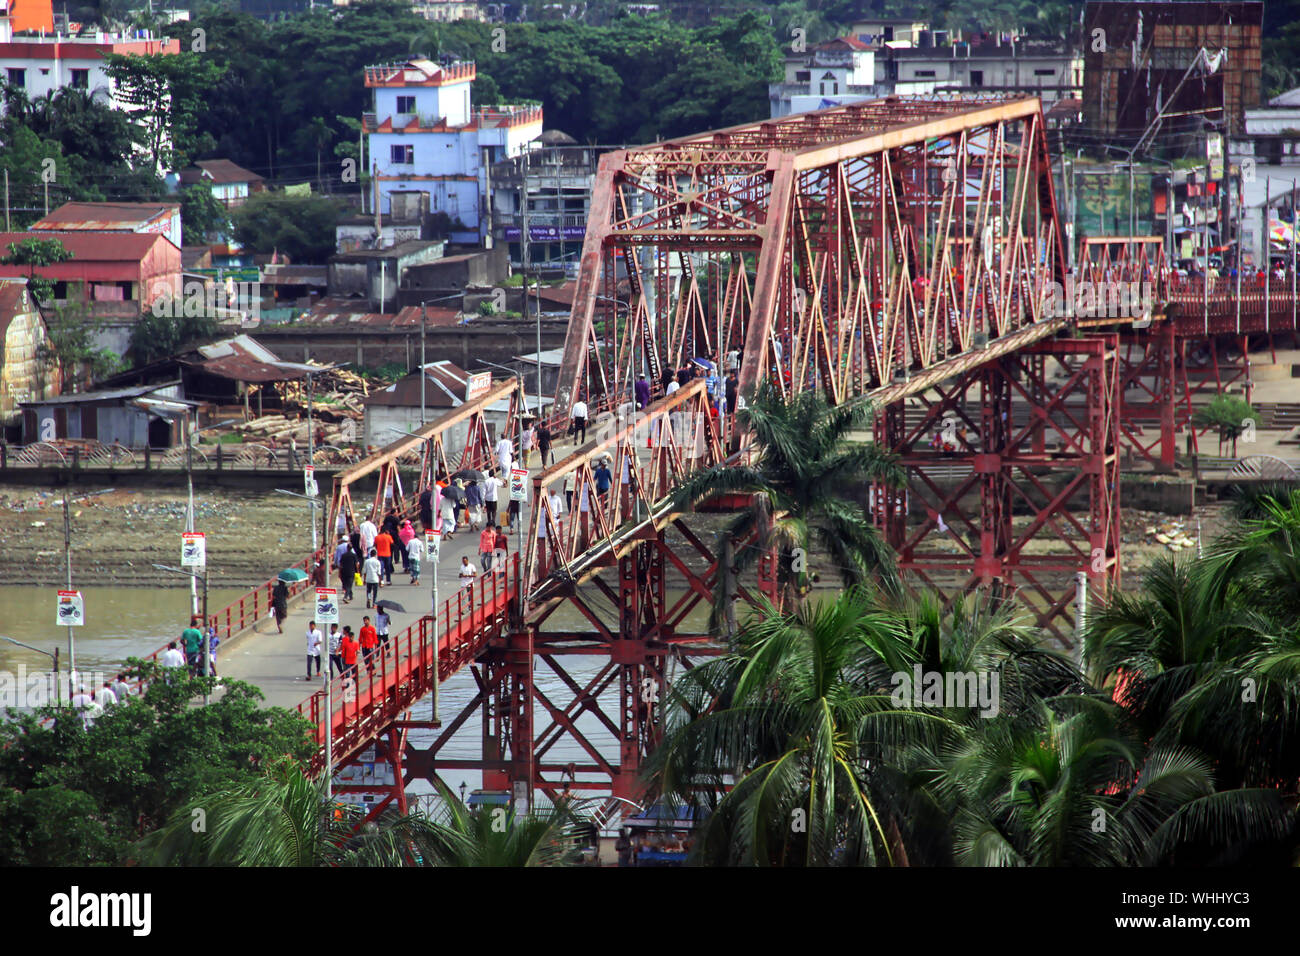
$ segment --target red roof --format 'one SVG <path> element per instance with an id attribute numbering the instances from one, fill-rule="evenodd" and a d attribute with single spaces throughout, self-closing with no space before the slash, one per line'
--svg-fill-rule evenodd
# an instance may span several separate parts
<path id="1" fill-rule="evenodd" d="M 873 49 L 870 45 L 861 41 L 854 36 L 845 36 L 832 39 L 817 45 L 816 49 L 831 49 L 839 45 L 843 45 L 857 51 L 865 51 Z"/>
<path id="2" fill-rule="evenodd" d="M 153 233 L 53 232 L 45 234 L 26 232 L 0 233 L 0 249 L 7 253 L 8 245 L 30 239 L 59 240 L 67 251 L 72 252 L 74 261 L 109 262 L 138 262 L 143 260 L 158 242 L 171 242 L 164 235 Z M 26 270 L 25 266 L 0 267 Z"/>
<path id="3" fill-rule="evenodd" d="M 146 224 L 169 217 L 181 208 L 179 203 L 69 202 L 60 206 L 32 224 L 31 229 L 50 230 L 64 230 L 73 229 L 103 231 L 133 231 Z"/>

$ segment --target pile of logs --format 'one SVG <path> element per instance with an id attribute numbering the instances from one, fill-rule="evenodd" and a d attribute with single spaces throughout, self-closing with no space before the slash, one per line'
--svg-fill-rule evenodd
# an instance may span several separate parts
<path id="1" fill-rule="evenodd" d="M 305 418 L 290 417 L 280 414 L 268 414 L 234 426 L 233 431 L 241 435 L 244 442 L 286 448 L 292 439 L 304 453 L 308 442 L 307 422 Z M 359 413 L 354 421 L 351 416 L 339 422 L 315 420 L 312 425 L 316 430 L 316 444 L 345 447 L 355 444 L 361 431 Z"/>
<path id="2" fill-rule="evenodd" d="M 359 420 L 363 412 L 362 402 L 368 393 L 368 384 L 364 378 L 345 369 L 331 369 L 313 376 L 311 397 L 312 414 L 326 421 L 338 422 L 349 417 Z M 305 414 L 307 402 L 307 384 L 304 380 L 277 383 L 275 387 L 286 411 Z M 306 364 L 322 367 L 321 363 L 310 362 Z"/>

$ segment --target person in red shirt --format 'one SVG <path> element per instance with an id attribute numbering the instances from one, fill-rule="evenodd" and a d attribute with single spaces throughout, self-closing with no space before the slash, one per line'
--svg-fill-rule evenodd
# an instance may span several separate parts
<path id="1" fill-rule="evenodd" d="M 365 616 L 359 633 L 360 637 L 359 644 L 365 660 L 368 664 L 374 651 L 378 644 L 377 630 L 371 624 L 369 616 Z"/>
<path id="2" fill-rule="evenodd" d="M 392 584 L 393 561 L 392 554 L 394 542 L 392 537 L 385 531 L 381 531 L 374 540 L 374 549 L 383 569 L 384 581 L 388 586 Z"/>
<path id="3" fill-rule="evenodd" d="M 350 626 L 344 626 L 343 635 L 340 645 L 340 653 L 343 664 L 343 677 L 345 681 L 354 676 L 357 668 L 357 660 L 359 645 L 355 639 Z"/>

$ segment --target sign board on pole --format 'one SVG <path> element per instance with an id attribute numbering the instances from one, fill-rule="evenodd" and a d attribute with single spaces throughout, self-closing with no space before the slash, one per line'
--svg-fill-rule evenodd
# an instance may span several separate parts
<path id="1" fill-rule="evenodd" d="M 314 475 L 314 466 L 308 465 L 304 467 L 304 493 L 309 496 L 313 497 L 318 494 L 318 487 Z"/>
<path id="2" fill-rule="evenodd" d="M 438 563 L 440 555 L 440 531 L 436 529 L 425 532 L 425 550 L 431 563 L 435 565 Z"/>
<path id="3" fill-rule="evenodd" d="M 76 590 L 58 590 L 57 626 L 84 626 L 84 604 L 81 592 Z"/>
<path id="4" fill-rule="evenodd" d="M 206 558 L 205 534 L 201 532 L 183 532 L 182 537 L 182 544 L 181 567 L 205 568 Z"/>
<path id="5" fill-rule="evenodd" d="M 338 588 L 318 587 L 316 591 L 316 598 L 315 621 L 320 624 L 339 624 Z"/>
<path id="6" fill-rule="evenodd" d="M 490 391 L 492 384 L 492 372 L 482 372 L 470 374 L 467 379 L 466 392 L 466 401 L 470 401 Z"/>
<path id="7" fill-rule="evenodd" d="M 510 501 L 516 501 L 523 502 L 527 500 L 527 491 L 526 482 L 529 472 L 525 469 L 511 469 L 510 476 Z"/>

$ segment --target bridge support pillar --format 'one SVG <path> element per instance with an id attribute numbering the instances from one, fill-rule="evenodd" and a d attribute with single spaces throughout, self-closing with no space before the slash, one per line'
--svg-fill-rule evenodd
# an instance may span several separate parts
<path id="1" fill-rule="evenodd" d="M 898 490 L 873 489 L 874 513 L 898 559 L 908 587 L 937 589 L 948 602 L 979 587 L 1018 595 L 1028 610 L 1067 647 L 1072 643 L 1074 575 L 1084 571 L 1093 587 L 1103 589 L 1119 576 L 1118 361 L 1115 335 L 1044 341 L 965 373 L 950 386 L 942 386 L 882 410 L 877 419 L 876 439 L 900 456 L 909 476 L 906 500 Z"/>

